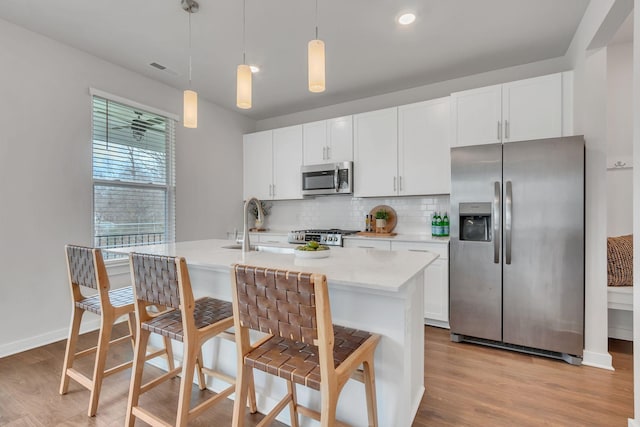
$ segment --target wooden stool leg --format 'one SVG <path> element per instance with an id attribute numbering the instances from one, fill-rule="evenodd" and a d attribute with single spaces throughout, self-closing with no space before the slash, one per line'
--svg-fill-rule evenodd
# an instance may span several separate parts
<path id="1" fill-rule="evenodd" d="M 288 392 L 291 396 L 292 400 L 289 404 L 290 412 L 291 423 L 291 427 L 298 427 L 298 420 L 297 403 L 296 388 L 295 384 L 291 381 L 287 381 Z"/>
<path id="2" fill-rule="evenodd" d="M 322 400 L 321 405 L 321 417 L 320 421 L 321 427 L 334 427 L 336 423 L 336 414 L 338 395 L 338 391 L 334 384 L 333 390 L 331 390 L 329 385 L 322 384 L 323 389 L 321 392 L 321 396 Z"/>
<path id="3" fill-rule="evenodd" d="M 131 342 L 132 348 L 135 352 L 136 327 L 136 323 L 135 312 L 132 312 L 128 313 L 128 320 L 127 318 L 129 331 L 131 338 Z"/>
<path id="4" fill-rule="evenodd" d="M 363 363 L 364 382 L 367 404 L 368 421 L 370 427 L 377 427 L 377 408 L 375 384 L 375 373 L 374 368 L 373 355 L 371 355 L 370 359 L 364 362 Z"/>
<path id="5" fill-rule="evenodd" d="M 103 312 L 101 318 L 101 324 L 95 360 L 90 401 L 88 412 L 89 417 L 95 416 L 99 400 L 104 374 L 112 330 L 114 320 L 113 313 Z"/>
<path id="6" fill-rule="evenodd" d="M 76 308 L 74 303 L 74 311 L 73 309 L 69 335 L 67 341 L 61 380 L 59 391 L 60 394 L 67 394 L 69 382 L 69 377 L 67 374 L 67 370 L 73 366 L 81 321 L 85 311 L 77 307 Z"/>
<path id="7" fill-rule="evenodd" d="M 188 422 L 191 396 L 191 392 L 193 384 L 194 368 L 195 370 L 197 358 L 196 347 L 185 342 L 184 348 L 182 374 L 180 385 L 180 390 L 178 400 L 178 405 L 176 427 L 181 427 L 186 426 Z"/>
<path id="8" fill-rule="evenodd" d="M 133 427 L 135 423 L 135 419 L 132 414 L 132 409 L 138 405 L 139 398 L 147 346 L 150 334 L 150 332 L 145 330 L 136 329 L 137 335 L 132 368 L 132 373 L 127 408 L 127 412 L 124 426 Z"/>
<path id="9" fill-rule="evenodd" d="M 245 407 L 248 395 L 249 387 L 253 382 L 252 380 L 253 376 L 252 368 L 243 364 L 236 377 L 236 388 L 233 412 L 232 425 L 235 427 L 243 427 L 244 425 Z"/>
<path id="10" fill-rule="evenodd" d="M 166 337 L 163 337 L 165 347 L 165 351 L 167 358 L 168 367 L 168 371 L 171 371 L 175 369 L 174 355 L 173 355 L 171 339 Z"/>
<path id="11" fill-rule="evenodd" d="M 255 386 L 253 377 L 253 373 L 251 370 L 251 375 L 249 375 L 248 395 L 247 402 L 247 403 L 249 407 L 250 413 L 255 414 L 257 411 L 257 403 L 256 399 Z"/>
<path id="12" fill-rule="evenodd" d="M 206 382 L 204 374 L 202 370 L 203 362 L 202 350 L 200 348 L 198 356 L 196 360 L 196 366 L 198 377 L 198 382 L 200 391 L 201 390 L 205 390 L 206 388 Z"/>

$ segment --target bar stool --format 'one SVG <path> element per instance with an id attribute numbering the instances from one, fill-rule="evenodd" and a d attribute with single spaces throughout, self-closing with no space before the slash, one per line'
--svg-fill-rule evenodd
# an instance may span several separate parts
<path id="1" fill-rule="evenodd" d="M 131 286 L 110 290 L 110 284 L 101 250 L 82 246 L 65 245 L 68 276 L 71 289 L 73 308 L 70 331 L 67 342 L 59 394 L 67 394 L 70 378 L 91 391 L 88 416 L 95 416 L 97 409 L 103 378 L 133 366 L 131 360 L 109 369 L 105 369 L 109 346 L 128 340 L 134 343 L 133 327 L 134 317 L 133 291 Z M 76 353 L 76 349 L 82 318 L 86 311 L 99 315 L 101 319 L 100 331 L 97 345 Z M 73 367 L 75 359 L 96 353 L 92 378 L 88 377 Z M 130 334 L 111 341 L 112 329 L 115 321 L 123 315 L 128 315 Z M 157 351 L 146 356 L 147 360 L 165 353 L 170 365 L 173 365 L 173 356 L 170 345 L 170 340 L 165 340 L 165 349 Z M 90 288 L 99 292 L 90 296 L 83 296 L 81 287 Z"/>
<path id="2" fill-rule="evenodd" d="M 332 324 L 326 277 L 319 274 L 285 271 L 242 265 L 234 265 L 232 271 L 234 323 L 238 350 L 238 372 L 233 417 L 233 427 L 243 427 L 244 405 L 239 403 L 246 401 L 248 389 L 253 383 L 253 368 L 284 378 L 287 382 L 288 393 L 261 422 L 258 426 L 268 425 L 288 405 L 290 410 L 292 427 L 298 426 L 298 413 L 320 421 L 322 427 L 336 425 L 336 408 L 340 392 L 350 377 L 364 383 L 367 403 L 368 422 L 370 426 L 377 426 L 377 414 L 375 390 L 374 352 L 381 336 L 369 332 L 352 329 Z M 321 412 L 297 404 L 295 384 L 301 384 L 321 392 Z M 266 337 L 251 345 L 249 335 L 249 329 L 268 333 Z"/>
<path id="3" fill-rule="evenodd" d="M 216 403 L 233 393 L 235 389 L 235 379 L 227 375 L 203 367 L 201 346 L 206 341 L 216 336 L 235 341 L 234 335 L 224 332 L 233 326 L 232 304 L 205 296 L 195 301 L 185 258 L 131 253 L 130 258 L 131 274 L 135 290 L 136 330 L 137 336 L 125 425 L 133 426 L 136 417 L 153 426 L 166 426 L 170 424 L 151 412 L 139 406 L 140 395 L 181 372 L 181 379 L 175 426 L 185 426 L 191 420 Z M 175 368 L 142 386 L 143 357 L 151 332 L 182 342 L 184 350 L 182 367 Z M 197 367 L 200 389 L 205 390 L 204 373 L 230 383 L 229 387 L 191 408 L 190 403 L 194 372 Z M 148 313 L 146 306 L 157 304 L 172 308 L 171 310 L 159 313 Z M 256 411 L 255 394 L 251 393 L 250 404 L 252 411 Z"/>

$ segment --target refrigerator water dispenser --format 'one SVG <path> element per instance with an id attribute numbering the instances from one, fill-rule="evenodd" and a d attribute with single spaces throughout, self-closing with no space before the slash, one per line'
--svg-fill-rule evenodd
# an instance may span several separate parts
<path id="1" fill-rule="evenodd" d="M 459 203 L 460 229 L 460 234 L 459 239 L 462 241 L 478 241 L 491 242 L 491 203 Z"/>

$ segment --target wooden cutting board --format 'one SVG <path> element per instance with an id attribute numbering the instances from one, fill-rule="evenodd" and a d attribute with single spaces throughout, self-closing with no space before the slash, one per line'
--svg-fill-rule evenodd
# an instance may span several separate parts
<path id="1" fill-rule="evenodd" d="M 396 235 L 391 233 L 397 224 L 397 215 L 394 209 L 387 205 L 378 205 L 373 208 L 370 212 L 374 219 L 374 231 L 375 229 L 375 212 L 382 210 L 388 212 L 389 216 L 387 220 L 387 224 L 382 233 L 377 232 L 375 233 L 368 233 L 369 235 L 373 234 L 378 235 L 386 234 L 389 235 Z"/>

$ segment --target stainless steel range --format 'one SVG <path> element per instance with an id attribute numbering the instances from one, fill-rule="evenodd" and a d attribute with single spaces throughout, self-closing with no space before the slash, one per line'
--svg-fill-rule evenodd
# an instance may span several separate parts
<path id="1" fill-rule="evenodd" d="M 343 236 L 353 234 L 359 232 L 359 230 L 324 229 L 311 229 L 307 230 L 302 230 L 290 231 L 288 234 L 288 243 L 305 243 L 311 241 L 315 241 L 325 245 L 336 246 L 342 246 L 343 242 Z"/>

